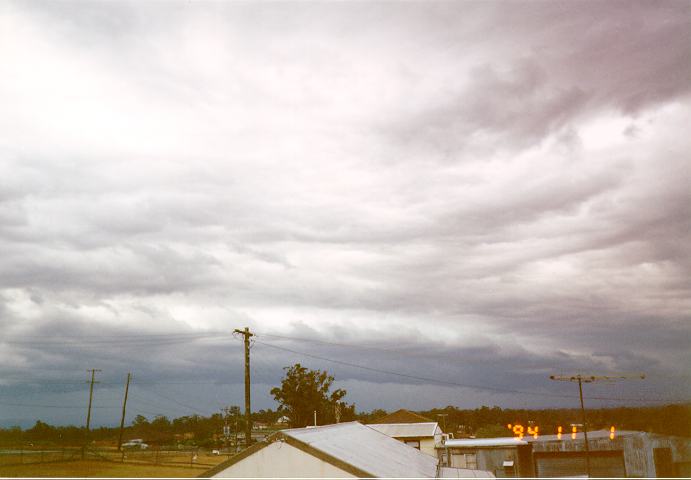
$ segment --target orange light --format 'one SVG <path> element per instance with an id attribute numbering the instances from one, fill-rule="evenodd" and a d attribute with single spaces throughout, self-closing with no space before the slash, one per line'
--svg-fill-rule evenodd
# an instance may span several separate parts
<path id="1" fill-rule="evenodd" d="M 612 440 L 615 438 L 615 427 L 611 425 L 609 437 L 611 441 Z"/>
<path id="2" fill-rule="evenodd" d="M 575 440 L 576 439 L 577 427 L 573 425 L 572 430 L 571 438 Z"/>
<path id="3" fill-rule="evenodd" d="M 538 437 L 539 427 L 537 426 L 531 427 L 529 426 L 527 430 L 528 434 L 532 435 L 533 437 L 533 438 L 537 439 Z"/>
<path id="4" fill-rule="evenodd" d="M 508 423 L 507 428 L 511 430 L 513 426 L 511 425 L 513 424 L 509 424 Z"/>
<path id="5" fill-rule="evenodd" d="M 523 438 L 525 430 L 523 426 L 518 424 L 513 426 L 512 430 L 514 434 L 515 435 L 519 438 Z"/>
<path id="6" fill-rule="evenodd" d="M 562 436 L 562 430 L 563 432 L 562 426 L 558 426 L 557 430 L 557 434 L 558 440 L 561 440 Z"/>

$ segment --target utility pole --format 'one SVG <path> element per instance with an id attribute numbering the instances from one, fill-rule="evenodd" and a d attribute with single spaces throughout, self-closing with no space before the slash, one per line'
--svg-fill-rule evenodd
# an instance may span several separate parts
<path id="1" fill-rule="evenodd" d="M 91 413 L 93 394 L 93 389 L 94 383 L 100 383 L 95 381 L 95 372 L 102 372 L 98 369 L 91 369 L 86 372 L 91 372 L 90 389 L 88 408 L 87 415 L 86 425 L 85 440 L 85 447 L 88 443 L 90 427 Z M 82 458 L 84 458 L 85 452 L 82 448 Z"/>
<path id="2" fill-rule="evenodd" d="M 118 445 L 118 451 L 122 450 L 121 449 L 122 441 L 126 411 L 126 407 L 128 395 L 128 391 L 131 377 L 131 373 L 127 373 L 127 379 L 125 389 L 123 405 L 122 412 L 120 427 Z"/>
<path id="3" fill-rule="evenodd" d="M 441 417 L 443 422 L 443 431 L 447 433 L 446 430 L 446 417 L 448 417 L 448 414 L 436 414 L 437 417 Z"/>
<path id="4" fill-rule="evenodd" d="M 246 447 L 249 447 L 251 443 L 251 432 L 252 428 L 251 415 L 250 377 L 250 338 L 255 335 L 251 333 L 248 327 L 243 330 L 235 329 L 234 332 L 243 335 L 244 339 L 245 376 L 245 414 L 246 420 L 245 443 Z"/>
<path id="5" fill-rule="evenodd" d="M 584 406 L 582 383 L 591 383 L 601 381 L 613 381 L 619 379 L 625 379 L 636 378 L 645 379 L 645 374 L 609 376 L 602 376 L 575 374 L 575 375 L 551 375 L 549 378 L 556 381 L 563 381 L 578 382 L 580 403 L 584 437 L 586 468 L 586 473 L 589 478 L 591 476 L 590 459 L 590 455 L 587 431 L 587 425 L 586 412 Z"/>

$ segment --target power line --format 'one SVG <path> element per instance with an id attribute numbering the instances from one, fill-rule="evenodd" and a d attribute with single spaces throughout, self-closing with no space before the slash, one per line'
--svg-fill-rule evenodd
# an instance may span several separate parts
<path id="1" fill-rule="evenodd" d="M 183 403 L 152 390 L 147 390 L 146 393 L 150 393 L 170 402 L 174 403 L 191 411 L 197 414 L 205 415 L 208 414 L 196 408 L 189 405 Z"/>
<path id="2" fill-rule="evenodd" d="M 257 336 L 283 339 L 288 340 L 319 344 L 349 348 L 380 351 L 390 353 L 400 353 L 400 346 L 388 348 L 383 347 L 362 345 L 347 343 L 332 342 L 328 341 L 303 337 L 297 337 L 263 333 L 258 333 Z"/>
<path id="3" fill-rule="evenodd" d="M 335 359 L 324 357 L 279 346 L 258 340 L 254 342 L 276 349 L 286 351 L 291 353 L 346 366 L 352 367 L 374 372 L 392 375 L 404 378 L 465 388 L 494 391 L 502 393 L 512 393 L 544 397 L 567 398 L 575 398 L 571 395 L 550 393 L 536 392 L 483 385 L 466 384 L 433 378 L 385 370 Z M 661 400 L 653 400 L 629 398 L 603 397 L 592 396 L 586 398 L 598 400 L 610 400 L 631 401 L 644 402 L 663 401 Z"/>
<path id="4" fill-rule="evenodd" d="M 168 405 L 162 406 L 160 402 L 158 403 L 154 403 L 149 399 L 140 396 L 134 393 L 130 392 L 129 394 L 132 399 L 132 403 L 138 405 L 142 404 L 145 406 L 151 407 L 159 409 L 164 409 L 168 411 L 173 411 L 186 414 L 189 412 L 189 408 L 184 408 Z M 149 414 L 157 416 L 162 414 L 160 410 L 157 412 L 146 412 Z"/>
<path id="5" fill-rule="evenodd" d="M 0 405 L 7 406 L 21 407 L 36 408 L 47 408 L 70 409 L 83 409 L 83 406 L 68 405 L 58 405 L 36 404 L 16 403 L 4 402 L 0 402 Z M 121 407 L 119 405 L 109 406 L 92 406 L 92 409 L 118 409 Z"/>
<path id="6" fill-rule="evenodd" d="M 115 340 L 119 339 L 136 338 L 154 338 L 158 337 L 167 338 L 181 337 L 200 336 L 231 336 L 227 332 L 221 331 L 204 331 L 202 332 L 170 333 L 159 333 L 161 334 L 149 333 L 111 334 L 96 334 L 92 335 L 77 333 L 73 334 L 77 337 L 92 340 L 94 339 L 108 337 Z M 34 339 L 55 339 L 56 335 L 18 335 L 19 338 Z M 3 341 L 4 344 L 9 342 Z"/>
<path id="7" fill-rule="evenodd" d="M 193 341 L 219 337 L 208 335 L 203 336 L 170 338 L 156 338 L 152 339 L 146 338 L 136 339 L 116 339 L 104 340 L 72 339 L 65 339 L 49 341 L 3 341 L 2 343 L 11 345 L 31 347 L 52 346 L 63 346 L 67 347 L 80 346 L 109 346 L 134 345 L 138 346 L 145 345 L 171 345 Z"/>

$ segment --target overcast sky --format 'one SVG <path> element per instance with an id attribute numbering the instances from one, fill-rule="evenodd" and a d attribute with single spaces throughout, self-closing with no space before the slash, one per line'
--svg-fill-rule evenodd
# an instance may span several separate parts
<path id="1" fill-rule="evenodd" d="M 94 423 L 116 424 L 126 372 L 134 373 L 130 415 L 213 413 L 226 404 L 242 404 L 242 346 L 231 330 L 248 326 L 258 334 L 252 352 L 255 408 L 276 408 L 267 391 L 280 381 L 282 367 L 296 362 L 331 371 L 359 410 L 494 405 L 509 407 L 577 406 L 577 386 L 548 381 L 550 373 L 646 373 L 649 378 L 586 388 L 592 406 L 690 400 L 691 351 L 691 3 L 684 1 L 640 2 L 159 2 L 1 2 L 0 11 L 0 425 L 45 421 L 83 424 L 88 396 L 86 368 L 98 368 Z M 347 363 L 418 377 L 411 378 L 357 368 Z"/>

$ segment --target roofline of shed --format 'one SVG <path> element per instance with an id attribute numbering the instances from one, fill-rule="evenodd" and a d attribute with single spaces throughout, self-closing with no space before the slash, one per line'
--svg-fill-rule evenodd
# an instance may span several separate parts
<path id="1" fill-rule="evenodd" d="M 264 440 L 249 447 L 227 460 L 197 476 L 197 478 L 208 478 L 219 473 L 233 465 L 241 461 L 277 441 L 282 441 L 333 466 L 353 475 L 360 478 L 376 478 L 376 476 L 322 451 L 306 443 L 279 431 Z"/>

